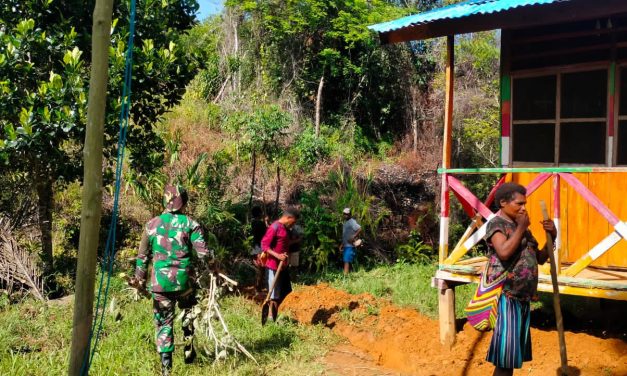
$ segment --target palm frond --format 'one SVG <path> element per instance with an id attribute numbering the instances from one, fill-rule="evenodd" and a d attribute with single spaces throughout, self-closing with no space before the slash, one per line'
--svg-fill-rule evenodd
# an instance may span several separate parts
<path id="1" fill-rule="evenodd" d="M 10 291 L 16 285 L 24 287 L 31 291 L 34 296 L 41 300 L 45 300 L 44 295 L 42 273 L 35 258 L 26 250 L 18 246 L 17 242 L 11 233 L 11 227 L 8 220 L 0 217 L 0 280 L 4 280 Z"/>

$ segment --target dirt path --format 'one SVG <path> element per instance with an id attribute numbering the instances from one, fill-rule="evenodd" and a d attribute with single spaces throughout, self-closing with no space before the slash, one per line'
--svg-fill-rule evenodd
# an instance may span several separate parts
<path id="1" fill-rule="evenodd" d="M 322 285 L 303 287 L 289 295 L 282 307 L 301 323 L 323 324 L 347 339 L 351 346 L 334 348 L 325 358 L 330 374 L 348 375 L 448 375 L 478 376 L 491 374 L 493 366 L 484 360 L 492 333 L 482 334 L 467 325 L 457 336 L 456 344 L 450 350 L 439 344 L 438 323 L 414 310 L 400 308 L 366 294 L 353 295 Z M 568 349 L 569 365 L 573 366 L 573 375 L 627 376 L 627 343 L 617 339 L 601 339 L 587 334 L 566 332 L 566 338 Z M 555 375 L 559 365 L 559 350 L 556 332 L 551 330 L 539 330 L 532 327 L 533 361 L 524 364 L 522 370 L 515 371 L 514 375 Z"/>

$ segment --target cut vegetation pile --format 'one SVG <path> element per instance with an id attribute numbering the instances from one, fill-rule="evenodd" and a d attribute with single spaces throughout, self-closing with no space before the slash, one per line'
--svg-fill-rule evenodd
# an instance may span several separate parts
<path id="1" fill-rule="evenodd" d="M 369 354 L 378 365 L 403 374 L 422 375 L 490 375 L 494 367 L 484 360 L 492 333 L 481 334 L 466 324 L 458 334 L 456 344 L 450 349 L 440 345 L 437 321 L 422 315 L 414 309 L 400 308 L 385 300 L 375 298 L 368 294 L 353 295 L 322 284 L 300 288 L 288 297 L 282 307 L 301 323 L 312 324 L 323 324 L 348 340 L 352 346 Z M 627 343 L 619 339 L 602 339 L 587 334 L 566 332 L 569 365 L 573 366 L 573 374 L 592 375 L 627 375 Z M 523 370 L 515 373 L 521 375 L 554 375 L 560 364 L 559 359 L 557 333 L 553 330 L 539 330 L 532 327 L 533 361 L 524 364 Z"/>

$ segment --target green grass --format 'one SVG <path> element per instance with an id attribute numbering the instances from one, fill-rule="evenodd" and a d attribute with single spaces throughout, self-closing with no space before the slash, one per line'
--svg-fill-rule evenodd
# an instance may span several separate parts
<path id="1" fill-rule="evenodd" d="M 175 350 L 175 375 L 255 375 L 322 374 L 325 366 L 317 362 L 339 339 L 330 331 L 320 326 L 300 326 L 281 316 L 278 324 L 260 325 L 259 305 L 241 296 L 229 296 L 222 299 L 222 311 L 232 333 L 258 360 L 259 367 L 243 356 L 231 357 L 225 361 L 214 363 L 212 358 L 201 355 L 193 365 L 184 366 L 180 347 Z M 72 304 L 54 305 L 28 300 L 18 304 L 0 306 L 0 375 L 67 375 L 71 332 Z M 122 318 L 116 322 L 111 314 L 105 320 L 104 333 L 91 369 L 92 375 L 156 375 L 159 370 L 159 362 L 153 339 L 152 307 L 150 300 L 132 301 L 122 290 L 124 286 L 120 279 L 114 279 L 112 289 Z M 429 286 L 436 269 L 434 265 L 400 264 L 381 266 L 370 270 L 360 269 L 346 277 L 339 271 L 322 273 L 312 276 L 303 276 L 302 280 L 308 283 L 328 282 L 331 286 L 356 294 L 365 292 L 387 299 L 400 306 L 413 308 L 432 318 L 437 318 L 437 290 Z M 462 310 L 473 292 L 474 285 L 456 287 L 456 317 L 463 317 Z M 340 312 L 347 321 L 364 319 L 347 312 Z M 364 315 L 378 315 L 378 307 L 372 305 Z M 177 342 L 181 340 L 180 322 L 175 327 Z"/>
<path id="2" fill-rule="evenodd" d="M 437 289 L 431 287 L 431 279 L 435 274 L 436 266 L 432 265 L 399 263 L 389 266 L 379 266 L 373 269 L 360 268 L 346 277 L 339 271 L 326 272 L 315 276 L 307 276 L 303 279 L 308 283 L 328 282 L 331 286 L 354 294 L 369 293 L 374 296 L 391 300 L 396 305 L 413 308 L 425 315 L 432 318 L 437 318 L 438 312 L 438 304 Z M 456 287 L 456 317 L 460 318 L 465 317 L 463 310 L 474 293 L 476 285 L 464 285 Z"/>
<path id="3" fill-rule="evenodd" d="M 230 296 L 222 299 L 222 311 L 232 333 L 253 355 L 259 363 L 259 367 L 243 356 L 230 357 L 225 361 L 214 363 L 212 359 L 201 354 L 193 365 L 184 365 L 180 346 L 175 352 L 174 371 L 176 375 L 254 375 L 318 374 L 323 371 L 323 366 L 315 361 L 339 340 L 330 331 L 318 326 L 300 326 L 281 316 L 279 322 L 261 327 L 259 306 L 244 297 Z M 5 307 L 0 311 L 0 375 L 67 375 L 71 332 L 72 304 L 49 306 L 33 301 L 26 302 Z M 154 333 L 150 300 L 145 299 L 135 302 L 125 297 L 118 287 L 114 293 L 122 318 L 116 322 L 112 316 L 107 316 L 101 341 L 91 369 L 92 375 L 156 375 L 159 371 L 159 362 L 153 339 Z M 180 322 L 175 322 L 176 342 L 180 341 Z"/>

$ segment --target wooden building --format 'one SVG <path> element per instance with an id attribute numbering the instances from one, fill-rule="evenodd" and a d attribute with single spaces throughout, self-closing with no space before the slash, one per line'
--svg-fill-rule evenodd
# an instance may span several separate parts
<path id="1" fill-rule="evenodd" d="M 446 36 L 448 57 L 446 71 L 446 84 L 443 155 L 441 169 L 441 210 L 439 268 L 433 282 L 439 291 L 441 341 L 452 344 L 455 335 L 454 288 L 461 283 L 476 282 L 486 259 L 482 257 L 470 258 L 465 254 L 483 238 L 487 222 L 495 215 L 489 208 L 493 197 L 478 198 L 462 184 L 466 174 L 496 174 L 500 177 L 495 187 L 506 181 L 515 181 L 526 186 L 528 191 L 528 209 L 532 222 L 531 230 L 543 246 L 546 240 L 539 222 L 541 218 L 539 199 L 549 203 L 558 229 L 555 254 L 559 267 L 560 293 L 600 298 L 627 300 L 627 139 L 627 0 L 471 0 L 462 3 L 372 26 L 384 44 Z M 496 29 L 501 31 L 501 168 L 451 169 L 451 136 L 454 99 L 454 35 Z M 451 195 L 455 197 L 473 219 L 470 227 L 454 247 L 449 247 L 449 208 Z M 548 263 L 540 268 L 539 291 L 552 292 Z"/>

